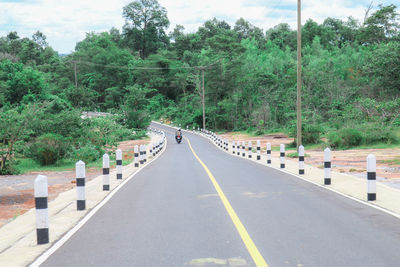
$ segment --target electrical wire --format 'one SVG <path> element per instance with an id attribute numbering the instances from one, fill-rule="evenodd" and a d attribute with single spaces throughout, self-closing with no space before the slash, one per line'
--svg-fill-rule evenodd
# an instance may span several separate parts
<path id="1" fill-rule="evenodd" d="M 94 66 L 101 66 L 107 68 L 127 69 L 128 70 L 168 70 L 189 69 L 206 69 L 211 67 L 215 65 L 221 61 L 219 60 L 214 62 L 208 65 L 202 66 L 191 66 L 171 67 L 140 67 L 120 66 L 110 65 L 94 63 L 92 62 L 79 60 L 77 61 L 68 61 L 68 62 L 76 64 L 84 64 Z"/>

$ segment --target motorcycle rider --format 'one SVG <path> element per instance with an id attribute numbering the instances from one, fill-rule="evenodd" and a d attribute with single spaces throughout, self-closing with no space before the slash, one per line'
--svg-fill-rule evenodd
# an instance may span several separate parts
<path id="1" fill-rule="evenodd" d="M 176 131 L 175 136 L 176 141 L 178 138 L 178 136 L 182 137 L 182 132 L 180 128 Z"/>

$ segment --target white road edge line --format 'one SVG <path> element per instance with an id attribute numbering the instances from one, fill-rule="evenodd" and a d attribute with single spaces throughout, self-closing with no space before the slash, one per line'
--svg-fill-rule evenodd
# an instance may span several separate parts
<path id="1" fill-rule="evenodd" d="M 372 204 L 360 199 L 354 197 L 343 193 L 334 189 L 317 183 L 309 180 L 293 173 L 277 168 L 272 167 L 267 165 L 262 162 L 252 161 L 253 160 L 250 161 L 261 165 L 265 167 L 280 171 L 298 178 L 302 180 L 317 186 L 321 188 L 325 189 L 338 194 L 342 196 L 357 202 L 376 209 L 383 212 L 393 216 L 398 219 L 400 219 L 400 214 L 394 212 L 379 206 Z M 204 136 L 197 133 L 193 133 L 207 140 L 208 140 L 215 146 L 219 149 L 226 153 L 225 151 L 221 149 L 212 142 L 207 138 Z M 165 125 L 158 122 L 153 122 L 167 127 L 171 127 L 172 126 Z M 236 157 L 243 159 L 242 157 L 238 157 L 237 155 L 233 155 L 229 153 L 227 153 L 228 155 Z M 249 160 L 250 159 L 245 158 L 245 160 Z M 387 185 L 382 184 L 385 186 Z"/>
<path id="2" fill-rule="evenodd" d="M 122 187 L 147 166 L 148 166 L 152 163 L 162 155 L 166 149 L 167 145 L 167 139 L 165 139 L 165 147 L 160 154 L 155 157 L 152 161 L 138 169 L 137 171 L 132 174 L 107 195 L 102 201 L 98 204 L 80 221 L 60 239 L 55 243 L 46 251 L 37 258 L 28 266 L 33 267 L 38 267 L 43 263 L 56 251 L 74 235 L 94 214 L 112 198 L 112 196 L 116 194 Z"/>

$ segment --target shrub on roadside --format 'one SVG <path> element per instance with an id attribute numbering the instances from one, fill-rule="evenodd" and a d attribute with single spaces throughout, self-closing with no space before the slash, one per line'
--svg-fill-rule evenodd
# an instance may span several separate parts
<path id="1" fill-rule="evenodd" d="M 70 139 L 62 136 L 58 134 L 51 133 L 47 133 L 37 137 L 33 143 L 29 145 L 29 147 L 27 150 L 27 156 L 35 160 L 41 165 L 50 165 L 56 163 L 57 161 L 65 156 L 70 145 Z"/>
<path id="2" fill-rule="evenodd" d="M 104 150 L 97 147 L 90 142 L 87 143 L 77 148 L 71 149 L 73 150 L 69 153 L 69 157 L 75 161 L 81 160 L 85 162 L 86 163 L 92 162 L 100 158 L 104 152 Z"/>
<path id="3" fill-rule="evenodd" d="M 302 126 L 302 141 L 303 145 L 310 144 L 316 144 L 320 143 L 320 138 L 323 130 L 321 126 L 320 125 L 303 123 Z M 293 147 L 297 147 L 297 139 L 296 141 L 297 135 L 297 130 L 296 125 L 292 125 L 292 126 L 289 131 L 290 136 L 295 138 L 295 139 L 292 145 Z"/>
<path id="4" fill-rule="evenodd" d="M 348 148 L 361 145 L 362 144 L 363 138 L 362 134 L 359 130 L 351 128 L 344 128 L 334 132 L 330 132 L 328 135 L 329 145 L 333 148 Z"/>
<path id="5" fill-rule="evenodd" d="M 395 133 L 394 131 L 395 130 L 390 127 L 384 127 L 376 125 L 366 125 L 359 129 L 361 129 L 363 134 L 364 144 L 367 144 L 366 145 L 379 143 L 394 144 L 399 142 L 398 138 Z"/>

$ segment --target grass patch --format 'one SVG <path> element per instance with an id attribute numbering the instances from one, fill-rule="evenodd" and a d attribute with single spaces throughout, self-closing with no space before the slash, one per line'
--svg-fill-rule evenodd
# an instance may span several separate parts
<path id="1" fill-rule="evenodd" d="M 379 160 L 378 163 L 384 163 L 390 165 L 400 165 L 400 157 L 396 157 L 395 159 L 385 160 Z"/>
<path id="2" fill-rule="evenodd" d="M 42 166 L 37 162 L 32 159 L 28 158 L 17 158 L 18 163 L 16 167 L 21 173 L 22 174 L 30 172 L 39 171 L 60 171 L 73 169 L 75 167 L 75 163 L 70 160 L 60 160 L 54 164 L 52 165 Z"/>
<path id="3" fill-rule="evenodd" d="M 18 162 L 16 168 L 23 174 L 31 172 L 50 171 L 66 171 L 75 169 L 75 165 L 77 161 L 67 159 L 59 160 L 55 164 L 44 166 L 42 166 L 38 163 L 32 159 L 28 158 L 17 158 Z M 102 158 L 97 160 L 86 164 L 86 167 L 91 167 L 102 168 Z M 133 162 L 134 158 L 129 156 L 128 158 L 124 158 L 122 162 L 123 166 L 128 165 Z M 115 159 L 115 155 L 110 155 L 110 165 L 115 166 L 116 164 Z"/>
<path id="4" fill-rule="evenodd" d="M 294 153 L 290 153 L 286 154 L 287 157 L 292 158 L 298 158 L 298 152 L 292 152 Z M 310 157 L 310 155 L 305 153 L 304 157 Z"/>

